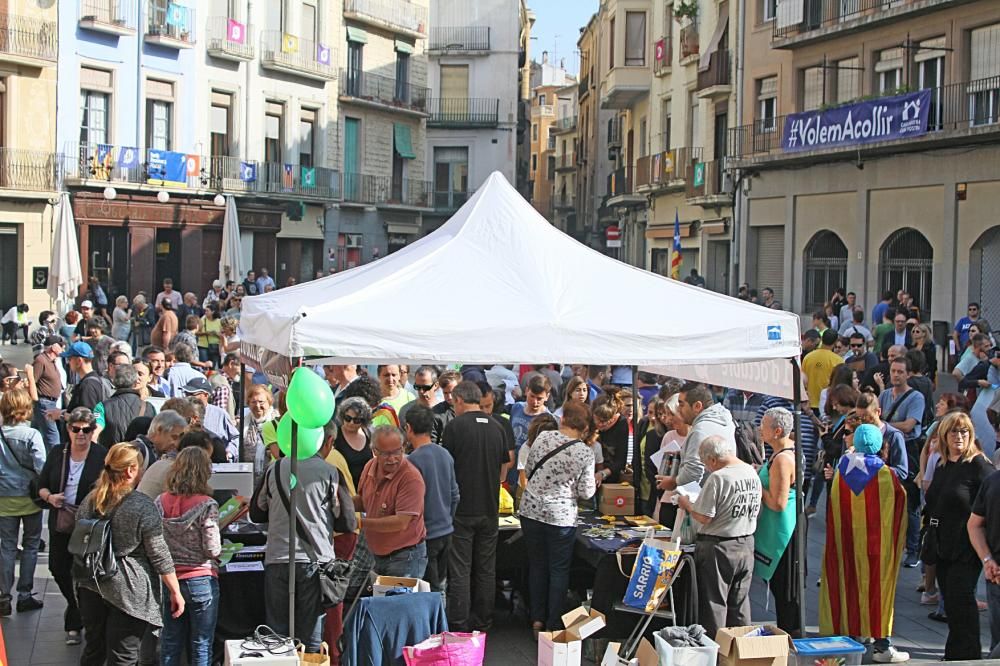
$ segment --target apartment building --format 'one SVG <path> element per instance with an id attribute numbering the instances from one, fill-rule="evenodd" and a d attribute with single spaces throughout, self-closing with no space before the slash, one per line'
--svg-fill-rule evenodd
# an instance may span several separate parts
<path id="1" fill-rule="evenodd" d="M 563 232 L 570 233 L 577 225 L 576 196 L 577 185 L 576 178 L 578 167 L 578 84 L 574 82 L 556 91 L 556 120 L 549 130 L 554 146 L 554 179 L 551 220 Z"/>
<path id="2" fill-rule="evenodd" d="M 256 4 L 245 0 L 214 0 L 204 3 L 176 3 L 163 0 L 123 3 L 113 0 L 60 0 L 58 100 L 57 144 L 64 156 L 63 169 L 79 231 L 84 277 L 98 276 L 112 298 L 117 294 L 156 293 L 163 278 L 171 277 L 177 289 L 203 292 L 218 274 L 225 195 L 236 196 L 245 266 L 267 267 L 279 281 L 309 279 L 324 268 L 323 226 L 325 205 L 341 196 L 341 175 L 333 169 L 337 138 L 326 131 L 333 113 L 328 88 L 336 78 L 339 0 L 290 0 Z"/>
<path id="3" fill-rule="evenodd" d="M 962 315 L 969 300 L 980 301 L 986 318 L 1000 314 L 1000 163 L 1000 4 L 990 1 L 871 0 L 862 3 L 837 0 L 762 0 L 748 3 L 746 69 L 743 86 L 747 123 L 729 131 L 729 156 L 741 191 L 741 278 L 756 287 L 773 286 L 787 308 L 806 313 L 822 305 L 836 286 L 847 286 L 868 306 L 885 290 L 907 289 L 930 320 L 953 320 Z"/>
<path id="4" fill-rule="evenodd" d="M 3 4 L 4 39 L 0 41 L 0 307 L 6 309 L 17 303 L 28 303 L 33 315 L 50 305 L 46 287 L 53 229 L 53 204 L 56 200 L 58 164 L 55 136 L 56 63 L 58 52 L 57 8 L 51 3 L 38 3 L 25 0 L 9 0 Z"/>
<path id="5" fill-rule="evenodd" d="M 429 63 L 428 81 L 431 90 L 426 147 L 427 178 L 433 186 L 433 211 L 425 214 L 425 230 L 444 223 L 494 171 L 500 171 L 512 183 L 516 182 L 521 59 L 530 28 L 529 14 L 524 0 L 484 0 L 474 3 L 457 0 L 432 0 L 430 7 L 430 31 L 427 48 Z"/>

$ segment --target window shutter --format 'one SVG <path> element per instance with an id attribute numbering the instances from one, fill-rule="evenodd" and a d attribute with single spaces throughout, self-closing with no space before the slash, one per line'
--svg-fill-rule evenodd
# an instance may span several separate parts
<path id="1" fill-rule="evenodd" d="M 995 76 L 1000 72 L 1000 23 L 976 29 L 971 32 L 970 48 L 971 56 L 970 79 L 974 81 Z"/>
<path id="2" fill-rule="evenodd" d="M 856 57 L 838 61 L 836 101 L 839 103 L 844 103 L 857 98 L 860 94 L 859 86 L 860 80 L 860 72 L 856 69 L 859 65 L 859 59 Z"/>
<path id="3" fill-rule="evenodd" d="M 770 77 L 759 80 L 759 86 L 758 99 L 761 100 L 773 98 L 777 97 L 778 87 L 777 77 L 775 76 Z"/>
<path id="4" fill-rule="evenodd" d="M 626 12 L 625 66 L 644 66 L 646 46 L 645 42 L 646 26 L 646 12 Z"/>
<path id="5" fill-rule="evenodd" d="M 441 65 L 440 71 L 441 89 L 441 97 L 444 99 L 464 99 L 468 97 L 468 89 L 469 71 L 467 65 Z"/>
<path id="6" fill-rule="evenodd" d="M 817 110 L 823 103 L 824 99 L 824 72 L 822 67 L 814 67 L 803 70 L 803 111 Z"/>
<path id="7" fill-rule="evenodd" d="M 777 300 L 781 301 L 783 292 L 784 260 L 784 226 L 764 226 L 755 228 L 757 240 L 756 244 L 757 276 L 756 282 L 759 290 L 768 287 L 773 288 Z"/>
<path id="8" fill-rule="evenodd" d="M 887 49 L 880 52 L 878 61 L 875 66 L 875 72 L 881 72 L 902 69 L 904 62 L 904 50 L 900 47 Z"/>

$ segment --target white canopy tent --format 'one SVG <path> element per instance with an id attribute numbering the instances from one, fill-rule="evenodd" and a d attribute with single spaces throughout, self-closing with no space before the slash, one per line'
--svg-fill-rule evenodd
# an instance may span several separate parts
<path id="1" fill-rule="evenodd" d="M 239 331 L 242 355 L 280 384 L 286 382 L 294 361 L 341 363 L 541 363 L 558 362 L 638 366 L 682 377 L 756 391 L 764 387 L 773 394 L 793 398 L 792 360 L 800 355 L 799 317 L 691 286 L 625 264 L 590 249 L 550 225 L 498 172 L 494 172 L 479 190 L 442 228 L 389 256 L 339 274 L 244 299 Z M 295 550 L 296 485 L 291 492 L 290 550 Z M 294 600 L 294 575 L 289 578 L 289 599 Z M 293 454 L 290 473 L 295 475 L 296 461 Z"/>
<path id="2" fill-rule="evenodd" d="M 437 231 L 391 255 L 359 268 L 244 300 L 240 334 L 247 357 L 259 359 L 265 354 L 338 362 L 535 363 L 560 362 L 625 365 L 668 370 L 671 375 L 705 379 L 710 375 L 729 376 L 728 386 L 758 390 L 763 375 L 774 379 L 766 383 L 781 395 L 791 398 L 791 364 L 770 362 L 799 356 L 799 320 L 794 314 L 771 310 L 647 272 L 600 254 L 554 228 L 525 201 L 500 174 L 495 172 L 459 212 Z"/>

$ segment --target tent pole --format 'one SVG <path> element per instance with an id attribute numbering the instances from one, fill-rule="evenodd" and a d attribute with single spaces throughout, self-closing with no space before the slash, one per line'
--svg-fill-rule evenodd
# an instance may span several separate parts
<path id="1" fill-rule="evenodd" d="M 634 434 L 633 439 L 633 481 L 638 489 L 638 484 L 634 481 L 642 474 L 643 464 L 641 458 L 636 465 L 635 459 L 640 443 L 638 439 L 637 427 L 639 419 L 639 407 L 640 403 L 638 389 L 638 366 L 631 366 L 632 386 L 633 419 L 632 428 Z"/>
<path id="2" fill-rule="evenodd" d="M 244 435 L 245 427 L 243 411 L 243 407 L 244 395 L 243 386 L 245 379 L 245 363 L 241 360 L 237 395 L 235 400 L 237 421 L 240 425 L 239 430 L 239 448 L 237 462 L 247 462 L 243 460 L 244 454 Z"/>
<path id="3" fill-rule="evenodd" d="M 800 435 L 801 431 L 800 425 L 803 417 L 801 409 L 802 395 L 801 371 L 797 358 L 792 358 L 793 402 L 794 431 L 796 436 L 795 475 L 796 499 L 796 516 L 795 591 L 798 602 L 799 627 L 804 637 L 806 629 L 805 618 L 806 539 L 805 504 L 803 493 L 803 473 L 801 439 Z"/>
<path id="4" fill-rule="evenodd" d="M 294 642 L 295 632 L 296 562 L 296 534 L 297 512 L 297 500 L 299 492 L 296 475 L 297 471 L 298 425 L 293 418 L 291 427 L 289 493 L 289 538 L 288 607 L 288 618 L 289 636 Z M 280 483 L 280 473 L 275 481 Z"/>

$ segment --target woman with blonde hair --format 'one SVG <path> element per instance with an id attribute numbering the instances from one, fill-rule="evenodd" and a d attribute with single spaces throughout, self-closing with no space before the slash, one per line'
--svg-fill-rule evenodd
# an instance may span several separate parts
<path id="1" fill-rule="evenodd" d="M 970 542 L 967 526 L 973 504 L 982 482 L 995 470 L 974 438 L 974 426 L 969 416 L 962 412 L 953 412 L 944 417 L 936 430 L 941 458 L 925 497 L 929 528 L 925 541 L 925 558 L 936 559 L 938 587 L 942 596 L 949 629 L 944 652 L 944 660 L 965 660 L 980 659 L 982 655 L 978 611 L 975 592 L 983 565 Z"/>
<path id="2" fill-rule="evenodd" d="M 128 341 L 131 330 L 131 313 L 129 307 L 129 301 L 126 295 L 119 295 L 115 301 L 115 306 L 112 316 L 112 337 L 120 341 Z"/>
<path id="3" fill-rule="evenodd" d="M 161 627 L 160 595 L 161 581 L 170 595 L 171 616 L 177 618 L 183 614 L 185 606 L 170 553 L 163 537 L 162 519 L 156 506 L 151 498 L 135 490 L 143 461 L 137 448 L 128 443 L 117 443 L 110 449 L 105 459 L 104 468 L 93 491 L 84 498 L 77 511 L 77 519 L 109 519 L 119 570 L 116 576 L 99 584 L 93 580 L 75 576 L 79 606 L 85 630 L 85 645 L 80 663 L 84 666 L 97 666 L 104 663 L 133 664 L 138 662 L 140 644 L 147 630 Z"/>
<path id="4" fill-rule="evenodd" d="M 189 666 L 208 666 L 211 661 L 213 640 L 218 612 L 219 594 L 217 559 L 222 551 L 218 521 L 219 507 L 211 495 L 208 480 L 212 473 L 210 456 L 201 447 L 188 447 L 179 452 L 166 479 L 166 491 L 154 501 L 163 519 L 164 536 L 174 562 L 181 592 L 185 601 L 185 613 L 175 619 L 165 607 L 163 614 L 163 629 L 160 640 L 161 666 L 173 666 L 180 663 L 187 652 Z"/>

